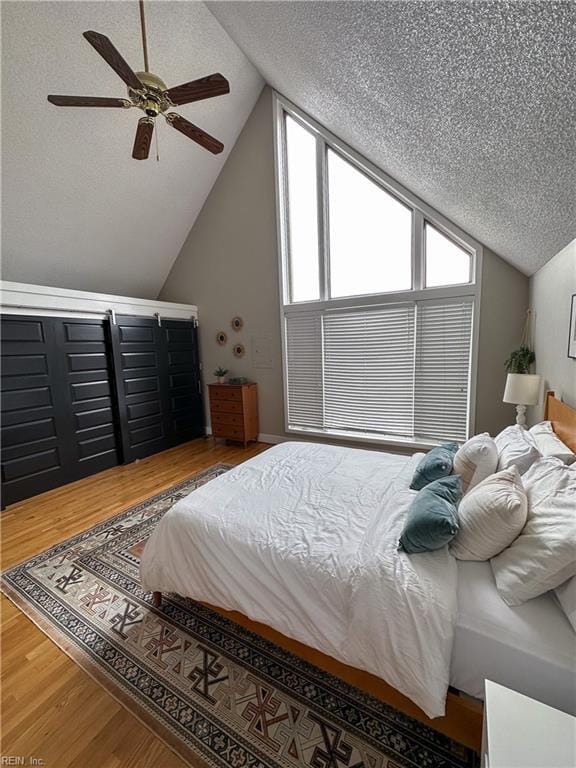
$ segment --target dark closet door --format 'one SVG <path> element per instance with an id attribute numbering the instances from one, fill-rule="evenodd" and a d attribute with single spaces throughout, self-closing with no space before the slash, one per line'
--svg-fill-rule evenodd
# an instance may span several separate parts
<path id="1" fill-rule="evenodd" d="M 58 373 L 59 368 L 55 348 L 54 322 L 52 318 L 44 318 L 17 316 L 4 316 L 1 321 L 2 341 L 2 394 L 1 413 L 2 419 L 1 434 L 2 504 L 6 505 L 67 482 L 67 446 L 61 439 L 65 419 L 64 404 Z"/>
<path id="2" fill-rule="evenodd" d="M 111 397 L 113 384 L 110 358 L 107 352 L 104 320 L 69 320 L 60 318 L 5 315 L 1 319 L 2 341 L 2 425 L 2 446 L 1 457 L 3 506 L 34 495 L 119 463 L 118 442 L 116 436 L 117 421 L 114 417 Z"/>
<path id="3" fill-rule="evenodd" d="M 198 331 L 193 322 L 174 320 L 161 320 L 162 354 L 165 365 L 167 396 L 166 406 L 169 419 L 167 429 L 172 446 L 205 434 L 204 414 L 200 380 L 200 368 L 198 346 Z"/>
<path id="4" fill-rule="evenodd" d="M 110 330 L 113 352 L 117 398 L 121 430 L 124 461 L 127 462 L 147 456 L 170 447 L 164 417 L 161 387 L 161 360 L 157 320 L 139 317 L 117 316 L 116 323 L 111 323 Z"/>
<path id="5" fill-rule="evenodd" d="M 119 315 L 110 327 L 113 351 L 124 460 L 131 461 L 147 456 L 204 434 L 202 403 L 199 387 L 199 371 L 196 327 L 192 321 L 160 320 Z"/>
<path id="6" fill-rule="evenodd" d="M 119 426 L 116 409 L 112 360 L 107 321 L 71 319 L 58 322 L 56 326 L 56 342 L 62 365 L 62 376 L 66 399 L 67 439 L 70 443 L 75 479 L 103 470 L 121 463 Z"/>

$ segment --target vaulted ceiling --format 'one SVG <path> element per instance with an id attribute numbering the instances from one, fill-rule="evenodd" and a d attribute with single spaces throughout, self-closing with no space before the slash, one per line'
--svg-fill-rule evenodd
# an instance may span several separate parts
<path id="1" fill-rule="evenodd" d="M 81 36 L 89 28 L 107 34 L 135 70 L 143 68 L 137 2 L 91 1 L 2 2 L 2 250 L 4 279 L 148 297 L 156 296 L 258 96 L 264 80 L 469 233 L 529 274 L 576 236 L 576 191 L 574 177 L 576 101 L 573 48 L 576 8 L 573 2 L 313 2 L 210 2 L 155 0 L 146 2 L 151 68 L 172 86 L 219 70 L 231 81 L 231 94 L 178 108 L 183 115 L 225 142 L 225 153 L 215 157 L 163 124 L 158 126 L 160 159 L 138 162 L 130 158 L 138 114 L 131 110 L 59 109 L 45 102 L 47 93 L 125 96 L 125 85 Z"/>
<path id="2" fill-rule="evenodd" d="M 117 294 L 156 297 L 190 229 L 260 93 L 264 80 L 203 4 L 194 2 L 146 2 L 150 69 L 173 86 L 220 70 L 230 81 L 231 94 L 177 108 L 178 112 L 224 142 L 226 151 L 215 157 L 159 120 L 158 129 L 160 162 L 156 162 L 154 143 L 147 161 L 134 161 L 131 156 L 137 121 L 142 114 L 138 110 L 58 108 L 46 102 L 47 93 L 127 97 L 125 84 L 81 36 L 84 30 L 95 30 L 108 36 L 135 71 L 143 69 L 138 2 L 2 2 L 2 275 L 4 279 Z"/>
<path id="3" fill-rule="evenodd" d="M 260 71 L 267 82 L 396 179 L 486 245 L 525 272 L 532 273 L 576 236 L 576 75 L 574 49 L 576 34 L 576 4 L 572 0 L 529 2 L 444 2 L 412 0 L 400 2 L 209 2 L 211 11 Z"/>

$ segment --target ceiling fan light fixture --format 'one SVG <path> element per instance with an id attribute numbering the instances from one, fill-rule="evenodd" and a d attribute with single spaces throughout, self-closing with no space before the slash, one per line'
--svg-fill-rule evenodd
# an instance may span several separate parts
<path id="1" fill-rule="evenodd" d="M 152 96 L 150 96 L 144 100 L 141 108 L 145 111 L 146 115 L 150 117 L 154 117 L 158 115 L 161 111 L 159 100 Z"/>

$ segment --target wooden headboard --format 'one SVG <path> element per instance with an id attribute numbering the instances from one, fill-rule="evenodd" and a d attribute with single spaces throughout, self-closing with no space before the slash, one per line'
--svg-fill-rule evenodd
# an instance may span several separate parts
<path id="1" fill-rule="evenodd" d="M 551 421 L 554 431 L 563 443 L 569 447 L 572 452 L 576 453 L 576 410 L 559 400 L 555 397 L 553 392 L 547 392 L 545 399 L 544 419 Z"/>

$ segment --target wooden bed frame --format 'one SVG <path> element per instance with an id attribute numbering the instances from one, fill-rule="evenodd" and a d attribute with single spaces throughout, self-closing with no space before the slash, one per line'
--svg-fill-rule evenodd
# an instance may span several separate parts
<path id="1" fill-rule="evenodd" d="M 483 710 L 483 703 L 450 688 L 447 696 L 445 717 L 430 720 L 417 705 L 379 678 L 369 673 L 347 665 L 310 647 L 289 638 L 267 626 L 256 622 L 237 612 L 226 611 L 216 606 L 208 605 L 210 609 L 270 641 L 321 669 L 337 677 L 457 741 L 480 752 L 481 746 Z M 547 392 L 545 400 L 545 420 L 550 420 L 557 435 L 576 454 L 576 411 L 556 398 L 553 392 Z M 162 601 L 162 593 L 153 591 L 153 605 L 159 609 Z"/>
<path id="2" fill-rule="evenodd" d="M 550 391 L 546 393 L 545 402 L 544 419 L 551 421 L 554 431 L 559 438 L 574 453 L 576 453 L 576 410 L 559 400 L 554 396 L 554 392 Z"/>
<path id="3" fill-rule="evenodd" d="M 205 603 L 201 603 L 217 613 L 302 659 L 423 723 L 435 730 L 479 752 L 481 748 L 483 713 L 482 702 L 452 689 L 448 693 L 446 703 L 446 715 L 440 718 L 430 719 L 417 705 L 386 682 L 376 676 L 345 664 L 321 652 L 288 637 L 266 625 L 254 621 L 239 612 L 230 611 Z M 161 605 L 162 593 L 153 591 L 153 603 L 158 609 Z"/>

